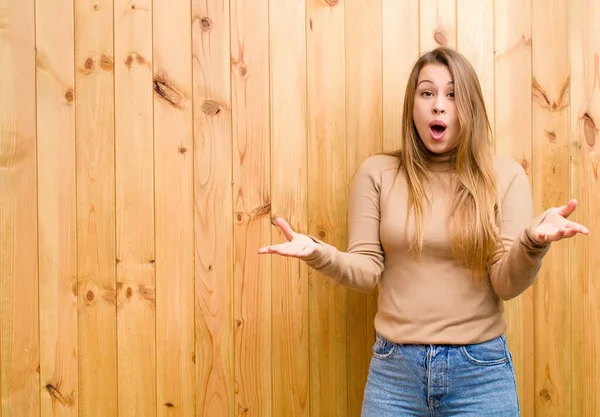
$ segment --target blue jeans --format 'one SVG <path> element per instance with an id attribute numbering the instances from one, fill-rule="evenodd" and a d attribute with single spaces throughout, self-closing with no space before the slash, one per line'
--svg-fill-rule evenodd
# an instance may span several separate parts
<path id="1" fill-rule="evenodd" d="M 365 390 L 362 417 L 422 416 L 427 417 L 458 416 L 478 416 L 518 417 L 520 414 L 512 356 L 510 352 L 504 334 L 485 343 L 465 345 L 406 345 L 396 344 L 385 339 L 381 335 L 377 335 Z"/>

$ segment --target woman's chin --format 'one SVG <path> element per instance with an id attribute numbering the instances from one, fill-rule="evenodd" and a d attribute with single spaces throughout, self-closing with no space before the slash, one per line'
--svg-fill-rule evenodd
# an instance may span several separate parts
<path id="1" fill-rule="evenodd" d="M 438 141 L 430 139 L 425 142 L 425 145 L 430 152 L 437 154 L 442 154 L 447 152 L 451 150 L 451 147 L 449 143 L 445 140 Z"/>

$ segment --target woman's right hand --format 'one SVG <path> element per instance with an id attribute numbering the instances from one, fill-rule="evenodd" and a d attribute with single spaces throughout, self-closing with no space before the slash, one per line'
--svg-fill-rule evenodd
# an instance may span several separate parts
<path id="1" fill-rule="evenodd" d="M 282 230 L 288 242 L 263 247 L 258 250 L 258 254 L 278 254 L 284 256 L 302 259 L 308 258 L 316 252 L 321 245 L 305 235 L 294 232 L 288 223 L 282 218 L 279 217 L 274 220 L 274 224 Z"/>

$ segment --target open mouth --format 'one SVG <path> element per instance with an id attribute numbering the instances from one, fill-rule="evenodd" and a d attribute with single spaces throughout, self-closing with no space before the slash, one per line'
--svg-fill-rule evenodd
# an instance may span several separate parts
<path id="1" fill-rule="evenodd" d="M 435 121 L 430 124 L 430 129 L 432 138 L 437 141 L 442 140 L 445 135 L 445 133 L 447 129 L 447 127 L 443 122 L 439 121 Z"/>

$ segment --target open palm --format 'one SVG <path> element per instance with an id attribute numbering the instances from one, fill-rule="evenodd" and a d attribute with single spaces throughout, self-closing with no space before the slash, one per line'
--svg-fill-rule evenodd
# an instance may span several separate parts
<path id="1" fill-rule="evenodd" d="M 533 232 L 533 238 L 539 242 L 549 242 L 558 241 L 564 238 L 569 238 L 578 233 L 587 235 L 589 232 L 587 228 L 582 225 L 567 219 L 573 212 L 577 205 L 577 200 L 571 199 L 566 205 L 549 210 L 543 221 L 537 226 Z"/>
<path id="2" fill-rule="evenodd" d="M 295 232 L 285 220 L 281 218 L 276 218 L 273 223 L 282 230 L 288 242 L 263 247 L 258 250 L 258 254 L 280 254 L 278 255 L 300 258 L 305 258 L 310 256 L 317 250 L 320 245 L 309 237 Z"/>

